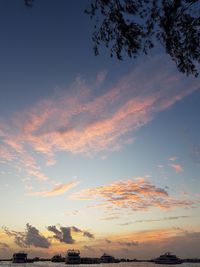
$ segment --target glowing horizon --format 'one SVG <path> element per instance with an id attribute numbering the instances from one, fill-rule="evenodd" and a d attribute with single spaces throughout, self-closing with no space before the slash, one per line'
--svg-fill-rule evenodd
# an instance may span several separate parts
<path id="1" fill-rule="evenodd" d="M 199 189 L 200 147 L 199 140 L 200 128 L 198 118 L 200 103 L 200 87 L 199 78 L 187 77 L 179 73 L 169 57 L 161 53 L 159 47 L 146 57 L 142 56 L 135 61 L 125 58 L 121 63 L 115 59 L 110 59 L 104 54 L 95 58 L 89 45 L 90 23 L 82 12 L 86 1 L 81 2 L 79 7 L 67 1 L 62 1 L 55 11 L 54 1 L 49 1 L 49 9 L 42 3 L 27 12 L 24 6 L 16 2 L 11 8 L 8 3 L 2 3 L 2 8 L 7 16 L 0 16 L 1 25 L 6 25 L 3 40 L 10 39 L 2 43 L 2 61 L 0 65 L 4 74 L 1 81 L 2 95 L 0 109 L 0 197 L 2 205 L 0 228 L 0 258 L 11 258 L 12 254 L 20 250 L 26 251 L 30 257 L 51 257 L 57 253 L 65 254 L 68 248 L 80 249 L 82 256 L 99 257 L 105 251 L 118 258 L 150 259 L 170 250 L 180 257 L 199 257 L 200 235 L 200 198 Z M 17 14 L 12 19 L 12 27 L 9 23 L 10 14 Z M 66 14 L 65 9 L 74 11 Z M 17 43 L 15 47 L 10 47 L 12 43 Z"/>

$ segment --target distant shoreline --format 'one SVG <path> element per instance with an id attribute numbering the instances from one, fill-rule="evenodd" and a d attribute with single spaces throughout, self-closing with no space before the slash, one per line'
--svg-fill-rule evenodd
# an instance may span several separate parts
<path id="1" fill-rule="evenodd" d="M 132 259 L 134 260 L 129 259 L 125 259 L 123 260 L 119 260 L 118 264 L 119 263 L 128 262 L 155 262 L 152 260 L 142 260 Z M 181 259 L 183 263 L 200 263 L 200 258 L 188 258 L 186 259 Z M 44 258 L 37 260 L 34 261 L 34 259 L 29 259 L 32 260 L 33 260 L 33 262 L 47 262 L 51 262 L 51 259 L 47 259 Z M 11 262 L 12 262 L 12 259 L 0 259 L 0 262 L 4 261 Z M 28 261 L 27 264 L 29 263 Z"/>

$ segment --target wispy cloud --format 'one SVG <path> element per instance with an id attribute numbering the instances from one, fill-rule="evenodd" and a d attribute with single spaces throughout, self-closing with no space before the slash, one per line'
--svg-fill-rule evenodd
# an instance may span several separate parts
<path id="1" fill-rule="evenodd" d="M 151 219 L 141 220 L 137 220 L 130 222 L 128 222 L 120 224 L 122 226 L 124 226 L 136 223 L 146 223 L 157 222 L 168 221 L 181 219 L 190 218 L 190 216 L 183 215 L 181 216 L 174 216 L 166 217 L 159 219 Z"/>
<path id="2" fill-rule="evenodd" d="M 177 173 L 183 172 L 183 167 L 179 164 L 169 164 L 169 166 L 171 166 L 175 171 Z"/>
<path id="3" fill-rule="evenodd" d="M 33 196 L 37 196 L 48 197 L 57 196 L 63 194 L 72 188 L 76 186 L 79 182 L 78 181 L 74 181 L 72 182 L 63 184 L 59 184 L 55 186 L 52 190 L 48 191 L 31 192 L 30 192 L 26 195 Z"/>
<path id="4" fill-rule="evenodd" d="M 113 220 L 121 218 L 120 217 L 120 215 L 113 215 L 109 216 L 106 216 L 101 218 L 101 220 Z"/>
<path id="5" fill-rule="evenodd" d="M 74 211 L 65 212 L 65 215 L 68 216 L 76 216 L 80 214 L 80 211 L 78 210 L 72 210 Z"/>
<path id="6" fill-rule="evenodd" d="M 160 219 L 156 219 L 142 220 L 136 220 L 135 223 L 151 222 L 155 222 L 166 221 L 175 220 L 188 218 L 191 216 L 186 216 L 182 215 L 184 216 L 175 216 L 165 217 Z"/>
<path id="7" fill-rule="evenodd" d="M 137 69 L 122 77 L 113 85 L 108 87 L 102 94 L 97 93 L 97 89 L 103 84 L 106 76 L 105 72 L 98 74 L 96 79 L 92 84 L 79 77 L 71 84 L 67 90 L 46 99 L 40 101 L 27 110 L 17 112 L 9 119 L 6 122 L 0 121 L 1 149 L 0 156 L 2 160 L 8 161 L 14 164 L 18 171 L 23 172 L 26 177 L 34 177 L 41 181 L 47 181 L 48 179 L 37 159 L 37 154 L 44 155 L 47 167 L 48 166 L 56 163 L 56 153 L 62 151 L 73 153 L 93 154 L 102 151 L 117 150 L 128 143 L 133 137 L 133 133 L 152 120 L 156 114 L 170 107 L 199 88 L 199 81 L 189 78 L 185 79 L 179 74 L 174 75 L 170 67 L 163 63 L 165 59 L 160 58 L 151 62 L 147 62 L 138 66 Z M 141 78 L 146 72 L 146 79 Z"/>
<path id="8" fill-rule="evenodd" d="M 115 208 L 124 209 L 128 209 L 136 211 L 139 210 L 147 210 L 153 207 L 164 209 L 168 209 L 180 207 L 189 207 L 193 206 L 195 202 L 191 200 L 175 198 L 169 195 L 166 189 L 158 187 L 141 177 L 137 177 L 139 178 L 134 179 L 118 181 L 108 185 L 91 188 L 80 191 L 75 193 L 71 195 L 72 198 L 90 200 L 94 200 L 98 201 L 97 208 L 100 204 L 105 209 L 117 209 Z"/>
<path id="9" fill-rule="evenodd" d="M 178 158 L 173 156 L 168 159 L 170 161 L 176 161 L 177 159 Z"/>

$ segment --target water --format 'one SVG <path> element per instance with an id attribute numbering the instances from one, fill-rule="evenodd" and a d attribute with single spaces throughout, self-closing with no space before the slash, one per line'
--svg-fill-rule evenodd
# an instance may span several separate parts
<path id="1" fill-rule="evenodd" d="M 146 262 L 135 262 L 123 263 L 97 264 L 91 264 L 71 265 L 66 265 L 65 263 L 61 263 L 43 262 L 38 262 L 22 264 L 16 264 L 9 262 L 0 262 L 0 267 L 64 267 L 68 266 L 72 267 L 74 266 L 79 267 L 83 266 L 81 267 L 162 267 L 169 267 L 167 266 L 173 267 L 170 265 L 162 265 Z M 176 265 L 174 266 L 187 267 L 200 267 L 200 263 L 183 263 L 180 265 Z"/>

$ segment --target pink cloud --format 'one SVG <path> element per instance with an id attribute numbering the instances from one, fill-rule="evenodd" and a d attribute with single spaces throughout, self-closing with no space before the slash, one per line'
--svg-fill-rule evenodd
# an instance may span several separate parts
<path id="1" fill-rule="evenodd" d="M 0 149 L 0 157 L 1 161 L 12 161 L 13 160 L 13 156 L 7 148 L 3 146 L 1 146 Z"/>
<path id="2" fill-rule="evenodd" d="M 156 114 L 168 108 L 186 96 L 190 94 L 199 88 L 199 84 L 197 80 L 187 78 L 187 82 L 182 78 L 181 74 L 174 75 L 169 67 L 164 64 L 165 59 L 159 58 L 140 65 L 133 71 L 119 79 L 116 83 L 109 87 L 101 94 L 97 94 L 97 90 L 104 82 L 106 76 L 105 72 L 98 74 L 96 80 L 89 85 L 84 79 L 77 78 L 74 83 L 69 86 L 68 90 L 64 91 L 46 99 L 40 101 L 27 110 L 16 113 L 9 120 L 0 123 L 0 134 L 2 138 L 2 151 L 0 157 L 5 160 L 13 162 L 17 169 L 25 172 L 28 177 L 34 177 L 41 181 L 49 180 L 43 171 L 41 166 L 36 159 L 38 154 L 44 156 L 47 166 L 52 165 L 56 163 L 56 153 L 62 151 L 75 154 L 80 153 L 86 155 L 90 155 L 103 151 L 116 151 L 127 145 L 133 138 L 134 133 L 144 125 L 150 122 Z M 142 79 L 144 71 L 146 74 L 146 79 Z"/>
<path id="3" fill-rule="evenodd" d="M 189 200 L 185 199 L 180 199 L 169 196 L 168 192 L 165 189 L 157 187 L 153 184 L 141 177 L 137 178 L 128 180 L 117 181 L 111 184 L 83 190 L 79 192 L 72 194 L 71 197 L 76 199 L 91 200 L 95 200 L 99 203 L 93 206 L 95 208 L 103 207 L 103 209 L 111 210 L 115 210 L 116 208 L 123 209 L 128 209 L 136 211 L 143 210 L 141 211 L 148 210 L 154 207 L 164 209 L 168 209 L 180 207 L 190 207 L 196 202 Z"/>
<path id="4" fill-rule="evenodd" d="M 72 182 L 63 184 L 59 184 L 55 186 L 52 190 L 48 191 L 31 192 L 28 193 L 29 196 L 35 196 L 50 197 L 59 195 L 63 194 L 69 190 L 74 187 L 80 182 L 77 181 Z"/>
<path id="5" fill-rule="evenodd" d="M 103 95 L 95 98 L 91 96 L 92 99 L 89 101 L 84 98 L 80 99 L 73 96 L 63 96 L 53 100 L 45 101 L 26 115 L 28 122 L 24 121 L 24 131 L 22 134 L 28 144 L 35 150 L 41 153 L 52 156 L 57 151 L 66 151 L 74 153 L 93 153 L 104 150 L 115 149 L 119 144 L 123 145 L 128 137 L 125 135 L 135 131 L 150 121 L 155 113 L 162 111 L 165 107 L 166 102 L 170 101 L 171 105 L 167 104 L 167 108 L 177 101 L 177 95 L 167 96 L 167 89 L 163 89 L 163 92 L 158 93 L 153 91 L 149 94 L 145 94 L 141 91 L 141 96 L 137 96 L 137 89 L 130 90 L 130 85 L 133 81 L 135 75 L 131 74 L 126 81 L 127 84 L 119 82 L 116 86 Z M 178 99 L 181 99 L 185 93 L 184 90 L 180 93 L 176 92 L 178 95 Z M 40 113 L 45 114 L 44 118 L 40 118 Z M 123 91 L 127 89 L 125 93 L 125 98 Z M 190 92 L 195 89 L 193 88 Z"/>
<path id="6" fill-rule="evenodd" d="M 169 164 L 175 171 L 177 173 L 183 172 L 183 167 L 179 164 Z"/>

